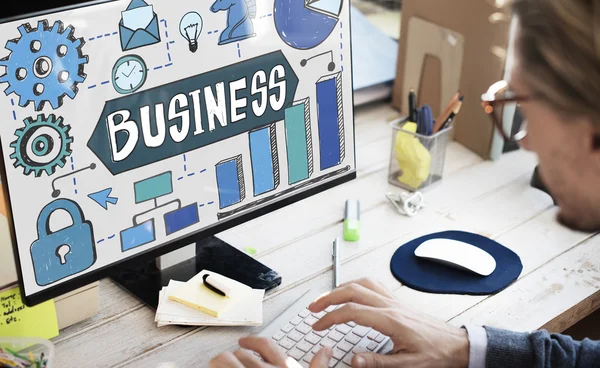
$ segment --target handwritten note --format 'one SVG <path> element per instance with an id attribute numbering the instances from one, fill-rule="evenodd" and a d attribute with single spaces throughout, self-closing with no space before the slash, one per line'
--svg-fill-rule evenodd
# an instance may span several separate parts
<path id="1" fill-rule="evenodd" d="M 15 288 L 0 292 L 0 336 L 8 337 L 12 336 L 19 337 L 39 337 L 49 339 L 58 336 L 58 326 L 54 301 L 52 300 L 42 303 L 33 307 L 28 307 L 23 304 L 19 288 Z"/>

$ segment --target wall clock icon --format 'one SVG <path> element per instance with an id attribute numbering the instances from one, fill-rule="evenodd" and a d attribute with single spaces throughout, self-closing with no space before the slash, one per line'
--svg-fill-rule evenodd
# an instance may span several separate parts
<path id="1" fill-rule="evenodd" d="M 112 83 L 116 91 L 122 94 L 128 94 L 137 91 L 146 81 L 148 69 L 143 59 L 136 55 L 128 55 L 119 59 L 115 64 L 112 71 Z"/>

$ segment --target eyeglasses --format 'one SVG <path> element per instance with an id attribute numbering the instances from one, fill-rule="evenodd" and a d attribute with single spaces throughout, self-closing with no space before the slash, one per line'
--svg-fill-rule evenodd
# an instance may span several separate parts
<path id="1" fill-rule="evenodd" d="M 511 126 L 510 130 L 506 131 L 503 124 L 504 113 L 512 117 L 519 107 L 521 103 L 534 99 L 530 96 L 518 96 L 512 91 L 509 88 L 508 82 L 503 80 L 492 84 L 486 93 L 482 95 L 482 106 L 484 110 L 490 117 L 494 125 L 506 142 L 512 142 L 516 143 L 523 139 L 527 134 L 527 125 L 524 119 L 518 128 L 513 129 L 512 119 L 509 125 Z"/>

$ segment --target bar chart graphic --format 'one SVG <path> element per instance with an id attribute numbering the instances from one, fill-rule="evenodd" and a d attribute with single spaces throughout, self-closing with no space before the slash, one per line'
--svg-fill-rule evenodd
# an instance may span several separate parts
<path id="1" fill-rule="evenodd" d="M 342 74 L 340 72 L 322 77 L 316 82 L 317 114 L 319 134 L 320 160 L 320 169 L 324 170 L 341 164 L 345 156 L 345 139 L 342 97 Z"/>
<path id="2" fill-rule="evenodd" d="M 288 181 L 290 185 L 308 179 L 313 173 L 313 154 L 312 137 L 310 115 L 310 101 L 308 98 L 294 102 L 293 105 L 285 110 L 285 119 L 284 121 L 287 151 L 288 169 Z"/>
<path id="3" fill-rule="evenodd" d="M 275 123 L 249 132 L 249 143 L 252 171 L 254 196 L 258 196 L 276 189 L 279 185 L 280 181 L 280 173 L 277 144 L 276 129 Z"/>
<path id="4" fill-rule="evenodd" d="M 242 155 L 238 155 L 221 161 L 215 165 L 216 169 L 216 175 L 219 198 L 219 205 L 221 209 L 231 206 L 244 200 L 245 196 L 245 189 L 242 158 Z"/>

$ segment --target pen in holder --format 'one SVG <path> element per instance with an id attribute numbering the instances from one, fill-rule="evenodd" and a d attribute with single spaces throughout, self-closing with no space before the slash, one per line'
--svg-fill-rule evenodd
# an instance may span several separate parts
<path id="1" fill-rule="evenodd" d="M 452 124 L 431 135 L 417 134 L 417 123 L 408 121 L 408 117 L 390 123 L 393 130 L 392 139 L 392 146 L 389 165 L 388 182 L 394 185 L 410 191 L 415 191 L 429 186 L 442 179 L 443 174 L 446 150 L 452 126 Z"/>

